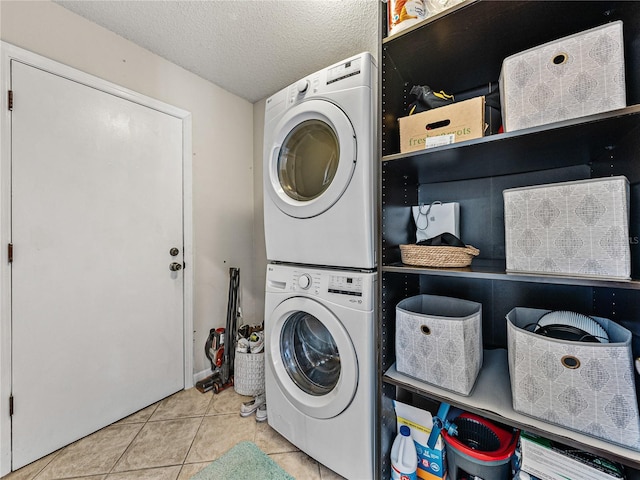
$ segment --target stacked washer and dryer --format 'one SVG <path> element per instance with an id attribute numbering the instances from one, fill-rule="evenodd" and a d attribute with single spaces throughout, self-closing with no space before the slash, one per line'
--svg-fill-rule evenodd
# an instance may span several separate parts
<path id="1" fill-rule="evenodd" d="M 376 287 L 375 216 L 376 165 L 375 152 L 375 104 L 377 69 L 370 53 L 362 53 L 313 74 L 273 95 L 266 101 L 264 144 L 264 211 L 267 264 L 265 305 L 266 359 L 265 377 L 269 424 L 292 443 L 322 464 L 350 480 L 374 478 L 376 370 L 375 325 Z"/>

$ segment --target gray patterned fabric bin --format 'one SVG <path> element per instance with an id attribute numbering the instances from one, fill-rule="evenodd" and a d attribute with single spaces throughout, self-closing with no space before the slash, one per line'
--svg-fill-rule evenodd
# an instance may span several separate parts
<path id="1" fill-rule="evenodd" d="M 631 346 L 632 333 L 609 319 L 593 317 L 607 332 L 611 343 L 590 343 L 559 340 L 530 332 L 525 328 L 536 323 L 547 310 L 516 307 L 507 314 L 508 353 L 513 405 L 515 411 L 635 450 L 640 452 L 640 431 Z"/>
<path id="2" fill-rule="evenodd" d="M 500 78 L 502 116 L 505 131 L 511 131 L 626 107 L 624 50 L 622 22 L 616 21 L 533 48 L 508 57 L 503 62 Z"/>
<path id="3" fill-rule="evenodd" d="M 425 382 L 466 396 L 471 393 L 483 361 L 481 327 L 482 307 L 479 303 L 460 299 L 430 295 L 420 295 L 400 301 L 396 308 L 396 337 L 395 342 L 397 371 Z"/>
<path id="4" fill-rule="evenodd" d="M 504 191 L 506 262 L 507 272 L 535 273 L 591 277 L 604 279 L 629 280 L 631 270 L 628 219 L 629 213 L 629 183 L 626 177 L 618 176 L 510 189 Z"/>

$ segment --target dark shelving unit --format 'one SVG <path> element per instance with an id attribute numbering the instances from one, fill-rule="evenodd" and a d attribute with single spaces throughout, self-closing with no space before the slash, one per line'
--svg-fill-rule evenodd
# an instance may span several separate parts
<path id="1" fill-rule="evenodd" d="M 380 478 L 390 478 L 389 453 L 396 429 L 392 399 L 436 408 L 440 401 L 608 458 L 626 465 L 628 478 L 640 479 L 640 453 L 513 412 L 506 355 L 506 314 L 515 306 L 549 309 L 568 309 L 611 319 L 640 334 L 640 2 L 592 1 L 468 1 L 386 39 L 386 3 L 381 3 L 380 80 L 379 264 L 379 410 L 378 451 Z M 503 59 L 513 54 L 617 19 L 623 22 L 627 108 L 405 154 L 399 152 L 398 118 L 405 116 L 412 85 L 427 85 L 463 98 L 483 87 L 498 82 Z M 630 181 L 630 203 L 631 281 L 610 281 L 605 279 L 506 273 L 505 267 L 504 209 L 502 191 L 508 188 L 610 176 L 625 175 Z M 400 300 L 421 293 L 457 297 L 482 303 L 485 363 L 474 392 L 468 397 L 459 396 L 402 375 L 395 370 L 395 307 Z M 459 201 L 461 212 L 461 238 L 481 251 L 470 267 L 453 269 L 411 267 L 401 263 L 399 244 L 415 243 L 415 232 L 411 217 L 411 206 L 436 201 Z M 640 351 L 640 335 L 634 336 L 635 347 Z"/>

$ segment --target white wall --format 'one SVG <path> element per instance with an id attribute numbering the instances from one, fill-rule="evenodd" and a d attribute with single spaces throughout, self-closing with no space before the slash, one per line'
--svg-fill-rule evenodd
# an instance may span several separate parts
<path id="1" fill-rule="evenodd" d="M 266 267 L 267 263 L 264 233 L 263 192 L 263 154 L 264 118 L 266 98 L 253 104 L 254 151 L 254 258 L 256 263 L 254 271 L 253 286 L 253 290 L 258 294 L 255 299 L 256 310 L 262 313 L 264 318 L 264 298 L 266 278 Z"/>
<path id="2" fill-rule="evenodd" d="M 204 344 L 210 328 L 225 326 L 229 278 L 228 267 L 239 267 L 241 272 L 242 304 L 245 321 L 256 324 L 262 321 L 262 285 L 257 295 L 253 290 L 256 266 L 261 267 L 262 260 L 254 262 L 254 244 L 253 106 L 248 102 L 49 1 L 0 1 L 0 38 L 5 41 L 138 92 L 191 112 L 193 132 L 193 188 L 194 264 L 194 372 L 206 371 L 210 367 L 204 353 Z M 256 315 L 256 296 L 259 302 Z M 149 359 L 151 369 L 154 359 Z"/>

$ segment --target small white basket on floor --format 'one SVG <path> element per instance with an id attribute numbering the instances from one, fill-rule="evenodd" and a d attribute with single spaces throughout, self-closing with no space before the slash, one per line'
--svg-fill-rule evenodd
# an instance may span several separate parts
<path id="1" fill-rule="evenodd" d="M 234 379 L 234 388 L 237 393 L 241 395 L 252 396 L 256 396 L 265 392 L 264 361 L 264 352 L 258 353 L 247 353 L 235 352 Z"/>

